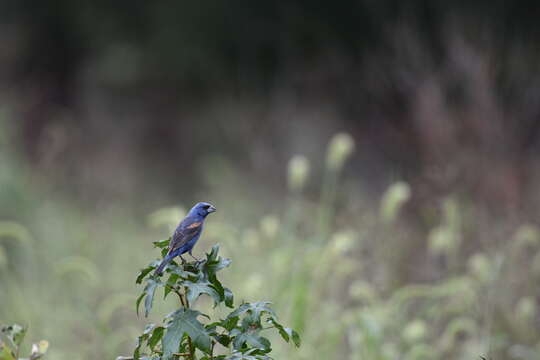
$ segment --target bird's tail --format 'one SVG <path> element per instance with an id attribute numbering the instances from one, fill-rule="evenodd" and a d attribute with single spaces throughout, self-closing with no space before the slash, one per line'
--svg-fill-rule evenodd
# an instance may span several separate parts
<path id="1" fill-rule="evenodd" d="M 163 270 L 167 264 L 174 258 L 169 255 L 167 255 L 162 261 L 158 267 L 155 272 L 156 275 L 160 275 L 163 271 Z"/>

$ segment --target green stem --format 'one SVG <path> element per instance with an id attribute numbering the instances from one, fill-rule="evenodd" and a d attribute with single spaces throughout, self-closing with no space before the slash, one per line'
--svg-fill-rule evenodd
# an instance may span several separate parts
<path id="1" fill-rule="evenodd" d="M 189 359 L 192 360 L 196 360 L 195 353 L 195 349 L 192 342 L 192 340 L 188 335 L 187 340 L 188 338 L 188 344 L 190 356 Z M 184 294 L 182 304 L 185 308 L 190 308 L 190 306 L 189 302 L 187 298 L 187 288 L 184 287 Z"/>
<path id="2" fill-rule="evenodd" d="M 185 308 L 186 308 L 186 306 L 184 302 L 183 297 L 181 293 L 175 289 L 173 291 L 178 295 L 182 306 Z"/>
<path id="3" fill-rule="evenodd" d="M 195 355 L 195 350 L 191 339 L 189 336 L 187 337 L 188 343 L 189 352 L 186 357 L 187 358 L 191 360 L 196 360 Z M 186 292 L 186 288 L 184 288 L 184 295 L 182 295 L 179 291 L 175 290 L 174 291 L 179 297 L 181 304 L 184 308 L 189 308 L 189 303 L 186 296 L 185 297 Z"/>
<path id="4" fill-rule="evenodd" d="M 188 335 L 188 342 L 190 357 L 188 357 L 192 360 L 196 360 L 195 355 L 195 351 L 192 342 L 191 338 Z"/>
<path id="5" fill-rule="evenodd" d="M 328 235 L 330 227 L 332 222 L 334 210 L 334 204 L 336 196 L 336 191 L 339 175 L 338 171 L 333 169 L 327 169 L 324 175 L 321 192 L 321 196 L 318 215 L 319 232 L 320 242 L 324 241 Z"/>

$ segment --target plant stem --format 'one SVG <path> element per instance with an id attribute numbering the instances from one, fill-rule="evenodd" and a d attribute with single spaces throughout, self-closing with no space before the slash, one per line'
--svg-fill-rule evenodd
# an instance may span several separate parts
<path id="1" fill-rule="evenodd" d="M 189 336 L 187 337 L 188 341 L 189 350 L 190 356 L 188 357 L 192 360 L 196 360 L 195 357 L 195 350 L 193 346 L 191 338 Z"/>
<path id="2" fill-rule="evenodd" d="M 193 346 L 191 338 L 188 335 L 187 339 L 188 341 L 189 353 L 177 354 L 177 355 L 186 357 L 187 358 L 191 360 L 196 360 L 195 355 L 195 350 Z M 173 290 L 178 296 L 180 300 L 182 307 L 187 308 L 189 308 L 189 303 L 186 296 L 185 297 L 186 291 L 185 287 L 184 290 L 184 295 L 177 290 L 175 289 Z"/>
<path id="3" fill-rule="evenodd" d="M 185 308 L 187 307 L 184 302 L 182 294 L 176 290 L 173 291 L 178 295 L 182 306 Z"/>
<path id="4" fill-rule="evenodd" d="M 211 346 L 210 359 L 211 359 L 215 358 L 213 356 L 213 352 L 215 344 L 215 343 L 213 340 Z"/>
<path id="5" fill-rule="evenodd" d="M 336 189 L 338 181 L 338 171 L 334 169 L 326 169 L 323 178 L 321 193 L 320 205 L 318 213 L 319 235 L 319 241 L 323 242 L 328 235 L 334 212 L 334 204 L 336 196 Z"/>
<path id="6" fill-rule="evenodd" d="M 189 353 L 175 353 L 172 355 L 178 356 L 185 357 L 189 357 L 192 355 Z"/>
<path id="7" fill-rule="evenodd" d="M 188 342 L 189 352 L 190 356 L 189 357 L 190 360 L 196 360 L 195 355 L 195 350 L 193 346 L 192 339 L 188 336 L 187 338 Z M 184 296 L 182 296 L 179 292 L 181 302 L 184 307 L 186 308 L 190 308 L 190 306 L 189 302 L 187 298 L 187 290 L 184 286 Z"/>

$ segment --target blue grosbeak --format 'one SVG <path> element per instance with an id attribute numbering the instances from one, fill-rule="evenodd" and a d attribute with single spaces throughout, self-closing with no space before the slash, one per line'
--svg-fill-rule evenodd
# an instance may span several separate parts
<path id="1" fill-rule="evenodd" d="M 179 255 L 183 262 L 184 260 L 181 255 L 187 252 L 192 257 L 197 260 L 192 254 L 192 249 L 199 238 L 202 232 L 204 220 L 208 214 L 216 211 L 216 208 L 211 204 L 204 202 L 199 202 L 192 208 L 184 219 L 180 222 L 173 235 L 169 245 L 169 249 L 167 254 L 158 267 L 155 272 L 157 275 L 161 274 L 166 265 L 175 257 Z"/>

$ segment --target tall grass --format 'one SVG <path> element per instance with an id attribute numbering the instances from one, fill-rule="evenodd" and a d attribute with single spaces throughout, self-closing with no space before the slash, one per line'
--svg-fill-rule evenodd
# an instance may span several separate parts
<path id="1" fill-rule="evenodd" d="M 274 300 L 276 308 L 301 335 L 304 343 L 301 351 L 290 351 L 285 346 L 275 349 L 276 359 L 337 359 L 366 360 L 475 359 L 481 356 L 514 359 L 538 359 L 539 355 L 537 285 L 540 274 L 540 238 L 538 228 L 525 224 L 506 242 L 484 245 L 474 239 L 479 229 L 474 220 L 474 206 L 454 197 L 441 200 L 439 215 L 422 221 L 429 231 L 418 231 L 401 219 L 404 207 L 416 190 L 402 181 L 391 185 L 378 204 L 370 203 L 359 208 L 351 205 L 360 200 L 343 195 L 341 173 L 355 145 L 349 135 L 341 134 L 333 138 L 329 145 L 323 183 L 318 202 L 303 193 L 306 185 L 313 180 L 308 159 L 300 155 L 292 157 L 288 170 L 289 194 L 282 199 L 283 207 L 271 214 L 262 214 L 255 198 L 238 198 L 238 192 L 227 188 L 209 191 L 202 200 L 221 199 L 217 215 L 208 221 L 204 236 L 194 251 L 200 254 L 218 241 L 223 253 L 235 263 L 225 280 L 234 286 L 242 300 L 266 298 Z M 134 301 L 137 294 L 134 279 L 138 269 L 160 253 L 152 248 L 151 241 L 166 238 L 190 204 L 185 203 L 158 209 L 143 220 L 131 210 L 113 202 L 99 211 L 82 209 L 31 179 L 32 173 L 17 163 L 13 154 L 4 154 L 0 166 L 0 200 L 3 218 L 0 223 L 0 320 L 29 324 L 31 337 L 49 339 L 51 359 L 80 359 L 113 358 L 119 354 L 128 353 L 143 322 L 134 316 Z M 241 214 L 227 212 L 228 202 L 245 211 Z M 268 282 L 263 284 L 263 273 Z"/>

